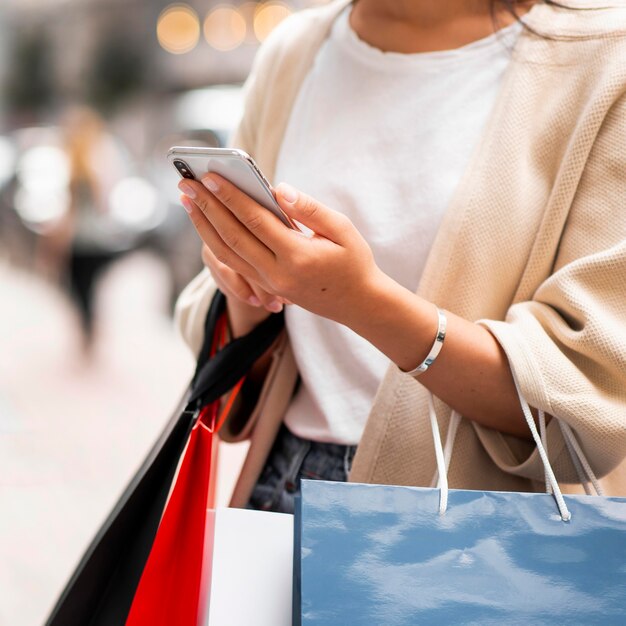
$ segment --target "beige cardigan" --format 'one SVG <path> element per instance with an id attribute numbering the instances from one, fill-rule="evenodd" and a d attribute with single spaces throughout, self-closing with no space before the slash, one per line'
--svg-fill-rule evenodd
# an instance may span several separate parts
<path id="1" fill-rule="evenodd" d="M 611 2 L 612 8 L 589 11 L 563 10 L 541 4 L 534 7 L 525 19 L 543 38 L 526 31 L 520 36 L 488 126 L 450 205 L 429 256 L 418 293 L 439 306 L 488 327 L 502 345 L 528 402 L 571 425 L 608 494 L 626 495 L 626 373 L 626 2 Z M 299 88 L 336 15 L 348 2 L 337 0 L 329 5 L 297 13 L 279 26 L 259 52 L 247 84 L 245 113 L 233 144 L 251 153 L 271 180 L 290 111 Z M 429 427 L 426 389 L 392 365 L 379 389 L 349 477 L 352 481 L 429 486 L 436 474 L 432 438 Z M 543 471 L 534 445 L 462 419 L 457 435 L 449 473 L 451 487 L 494 490 L 540 490 Z M 251 449 L 233 496 L 233 506 L 244 506 L 261 469 L 297 379 L 293 357 L 286 337 L 275 353 L 275 360 L 254 416 L 259 419 L 253 433 Z M 177 306 L 177 320 L 184 336 L 195 351 L 200 345 L 204 318 L 214 286 L 206 269 L 183 292 Z M 578 483 L 556 419 L 548 424 L 549 455 L 559 482 Z M 450 410 L 440 402 L 437 407 L 442 438 L 446 436 Z"/>

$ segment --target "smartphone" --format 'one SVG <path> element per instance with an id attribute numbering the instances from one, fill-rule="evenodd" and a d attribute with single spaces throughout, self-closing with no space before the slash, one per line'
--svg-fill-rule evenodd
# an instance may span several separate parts
<path id="1" fill-rule="evenodd" d="M 250 156 L 242 150 L 229 148 L 195 147 L 174 146 L 168 152 L 168 158 L 182 178 L 194 179 L 199 181 L 207 172 L 215 172 L 232 183 L 262 206 L 274 214 L 284 224 L 290 228 L 297 229 L 292 220 L 285 214 L 276 201 L 271 185 Z"/>

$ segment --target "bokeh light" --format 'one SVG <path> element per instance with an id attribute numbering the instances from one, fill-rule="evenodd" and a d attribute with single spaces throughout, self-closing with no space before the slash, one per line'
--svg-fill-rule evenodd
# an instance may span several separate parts
<path id="1" fill-rule="evenodd" d="M 236 9 L 230 6 L 225 5 L 221 5 L 214 8 L 207 16 L 204 22 L 204 35 L 207 42 L 214 48 L 221 51 L 228 51 L 236 48 L 245 40 L 247 28 L 245 19 L 241 13 Z"/>
<path id="2" fill-rule="evenodd" d="M 6 182 L 10 180 L 13 175 L 14 165 L 15 165 L 16 153 L 15 147 L 7 137 L 0 136 L 0 187 L 2 187 Z"/>
<path id="3" fill-rule="evenodd" d="M 291 10 L 288 5 L 281 2 L 275 2 L 266 2 L 260 5 L 255 13 L 254 20 L 254 31 L 256 36 L 259 41 L 264 41 L 273 29 L 287 17 L 291 14 Z"/>
<path id="4" fill-rule="evenodd" d="M 120 180 L 112 189 L 109 200 L 112 217 L 122 224 L 135 230 L 148 230 L 157 226 L 165 217 L 163 212 L 159 210 L 158 193 L 154 186 L 142 177 L 132 176 Z"/>
<path id="5" fill-rule="evenodd" d="M 254 31 L 254 18 L 259 7 L 257 2 L 248 1 L 238 6 L 239 13 L 242 15 L 246 22 L 247 28 L 245 40 L 245 43 L 250 44 L 258 44 L 258 40 Z"/>
<path id="6" fill-rule="evenodd" d="M 195 11 L 187 5 L 183 4 L 175 4 L 167 7 L 160 15 L 157 22 L 157 36 L 159 43 L 164 50 L 173 54 L 183 54 L 189 52 L 197 45 L 200 34 L 200 28 L 199 19 Z"/>
<path id="7" fill-rule="evenodd" d="M 19 187 L 15 196 L 15 209 L 25 223 L 34 230 L 38 232 L 44 232 L 48 225 L 59 220 L 67 213 L 70 203 L 69 187 L 70 179 L 70 164 L 67 156 L 61 148 L 53 146 L 36 146 L 25 151 L 18 163 L 17 170 L 17 176 Z"/>
<path id="8" fill-rule="evenodd" d="M 214 85 L 210 87 L 190 91 L 180 98 L 176 108 L 176 118 L 181 126 L 185 124 L 188 128 L 204 129 L 209 128 L 215 131 L 221 131 L 228 135 L 237 125 L 243 113 L 243 89 L 237 85 Z"/>

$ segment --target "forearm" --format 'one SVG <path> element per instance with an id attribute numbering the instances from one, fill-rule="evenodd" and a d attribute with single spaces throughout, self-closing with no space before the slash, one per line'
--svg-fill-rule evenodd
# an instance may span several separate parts
<path id="1" fill-rule="evenodd" d="M 446 338 L 442 349 L 435 363 L 417 379 L 436 396 L 465 417 L 487 427 L 518 436 L 529 437 L 529 432 L 521 410 L 507 358 L 498 342 L 487 329 L 446 311 L 448 320 Z M 437 330 L 436 306 L 416 295 L 381 273 L 374 278 L 359 306 L 351 307 L 352 313 L 344 322 L 385 354 L 404 371 L 411 371 L 426 357 L 433 343 Z"/>
<path id="2" fill-rule="evenodd" d="M 235 338 L 243 336 L 250 332 L 259 324 L 267 318 L 268 313 L 264 308 L 250 306 L 235 299 L 227 296 L 227 312 L 230 331 L 232 337 Z M 260 389 L 267 373 L 271 360 L 272 348 L 269 348 L 254 364 L 248 374 L 247 379 L 250 384 L 256 388 Z"/>
<path id="3" fill-rule="evenodd" d="M 221 401 L 221 411 L 231 401 L 229 424 L 225 429 L 238 433 L 248 419 L 254 408 L 258 399 L 270 366 L 274 345 L 271 345 L 254 363 L 246 375 L 244 383 L 235 397 L 231 399 L 231 393 L 226 394 Z M 267 311 L 259 307 L 249 306 L 226 294 L 226 310 L 230 337 L 234 339 L 244 336 L 250 332 L 268 316 Z"/>
<path id="4" fill-rule="evenodd" d="M 267 311 L 261 307 L 256 307 L 248 305 L 226 294 L 226 307 L 230 332 L 231 336 L 234 338 L 240 337 L 249 333 L 259 324 L 265 320 L 269 315 Z"/>

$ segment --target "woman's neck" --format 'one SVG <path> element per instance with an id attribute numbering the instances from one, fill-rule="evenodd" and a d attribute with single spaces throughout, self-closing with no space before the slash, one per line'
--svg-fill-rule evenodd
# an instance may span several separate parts
<path id="1" fill-rule="evenodd" d="M 407 53 L 427 52 L 457 48 L 483 38 L 493 33 L 495 28 L 489 0 L 387 0 L 383 3 L 379 0 L 355 0 L 350 19 L 351 26 L 360 38 L 371 45 L 384 51 Z M 497 10 L 495 15 L 498 28 L 511 24 L 515 18 L 509 13 L 503 10 Z M 524 12 L 520 7 L 520 13 Z"/>

